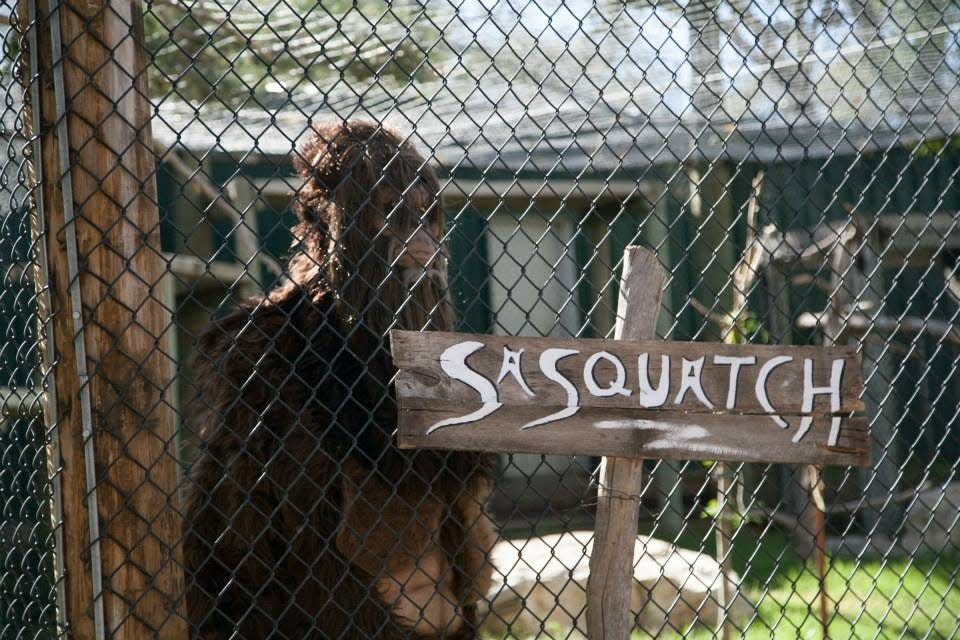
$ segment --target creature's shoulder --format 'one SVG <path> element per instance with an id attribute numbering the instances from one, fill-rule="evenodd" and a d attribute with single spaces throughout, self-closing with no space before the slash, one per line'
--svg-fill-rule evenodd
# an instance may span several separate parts
<path id="1" fill-rule="evenodd" d="M 325 359 L 327 351 L 331 350 L 332 338 L 339 333 L 335 325 L 335 316 L 329 304 L 323 299 L 316 300 L 300 292 L 281 298 L 252 299 L 226 316 L 210 323 L 198 337 L 194 359 L 198 371 L 215 370 L 221 374 L 245 375 L 256 369 L 288 370 L 307 358 L 311 360 Z"/>

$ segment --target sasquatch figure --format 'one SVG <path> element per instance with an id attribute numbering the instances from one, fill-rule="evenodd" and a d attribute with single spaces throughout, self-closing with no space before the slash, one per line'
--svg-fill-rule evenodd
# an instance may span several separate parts
<path id="1" fill-rule="evenodd" d="M 208 327 L 198 341 L 195 358 L 200 446 L 187 497 L 184 553 L 188 577 L 187 610 L 195 636 L 207 639 L 322 638 L 326 639 L 438 637 L 474 638 L 477 601 L 489 586 L 492 570 L 486 559 L 495 537 L 484 511 L 494 460 L 485 454 L 398 450 L 393 439 L 398 417 L 391 384 L 394 373 L 386 336 L 390 328 L 449 331 L 452 321 L 447 289 L 438 178 L 422 157 L 396 134 L 372 124 L 349 122 L 317 127 L 294 161 L 304 182 L 297 204 L 296 247 L 283 284 Z"/>

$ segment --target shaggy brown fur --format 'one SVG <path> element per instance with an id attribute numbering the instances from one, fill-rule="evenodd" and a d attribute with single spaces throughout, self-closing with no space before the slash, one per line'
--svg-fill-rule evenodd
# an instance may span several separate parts
<path id="1" fill-rule="evenodd" d="M 194 467 L 186 504 L 188 528 L 184 549 L 188 575 L 187 610 L 197 636 L 208 639 L 474 637 L 475 602 L 489 586 L 491 568 L 486 559 L 494 532 L 482 509 L 489 490 L 493 457 L 481 454 L 398 450 L 393 439 L 397 415 L 390 382 L 395 374 L 383 336 L 389 328 L 448 329 L 451 323 L 442 255 L 432 269 L 416 273 L 396 268 L 403 243 L 421 224 L 439 233 L 438 180 L 422 158 L 395 134 L 365 123 L 340 123 L 317 128 L 295 163 L 306 182 L 298 201 L 298 249 L 289 264 L 289 281 L 209 327 L 199 340 L 195 366 L 199 385 L 201 453 Z"/>

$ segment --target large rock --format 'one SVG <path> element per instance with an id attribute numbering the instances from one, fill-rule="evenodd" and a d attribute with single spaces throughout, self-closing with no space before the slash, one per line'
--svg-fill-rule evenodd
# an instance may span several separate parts
<path id="1" fill-rule="evenodd" d="M 582 637 L 586 635 L 586 591 L 593 531 L 577 531 L 529 539 L 505 540 L 497 544 L 492 555 L 499 579 L 489 592 L 482 625 L 483 631 L 495 636 L 509 633 L 515 636 L 566 637 Z M 681 630 L 696 622 L 712 625 L 717 620 L 717 600 L 721 586 L 719 565 L 712 557 L 653 538 L 641 536 L 637 538 L 634 554 L 635 567 L 632 600 L 632 609 L 640 629 L 655 636 L 663 630 Z M 739 594 L 731 607 L 732 620 L 741 621 L 752 613 L 752 606 Z M 730 577 L 734 590 L 740 581 L 734 573 Z"/>

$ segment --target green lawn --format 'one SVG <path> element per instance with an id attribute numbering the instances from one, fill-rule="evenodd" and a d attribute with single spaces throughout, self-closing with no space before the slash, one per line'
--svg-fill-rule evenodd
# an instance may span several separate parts
<path id="1" fill-rule="evenodd" d="M 868 558 L 860 561 L 848 556 L 830 556 L 826 589 L 832 617 L 829 632 L 830 639 L 863 638 L 960 638 L 960 554 L 954 549 L 942 554 L 919 554 L 913 559 L 899 557 L 884 561 L 879 558 Z M 802 564 L 792 550 L 789 537 L 775 530 L 758 531 L 742 530 L 735 540 L 733 563 L 742 580 L 741 589 L 756 608 L 755 617 L 731 637 L 762 638 L 818 638 L 822 636 L 818 612 L 817 580 L 813 567 Z M 713 536 L 688 532 L 679 539 L 681 546 L 713 553 Z M 700 627 L 657 636 L 661 638 L 689 638 L 697 640 L 715 637 L 713 629 Z M 645 640 L 649 635 L 635 633 L 632 640 Z M 566 634 L 553 632 L 552 637 L 561 638 Z"/>
<path id="2" fill-rule="evenodd" d="M 955 553 L 939 557 L 925 555 L 912 560 L 897 558 L 886 562 L 876 559 L 859 561 L 845 557 L 831 557 L 827 581 L 828 602 L 832 615 L 829 638 L 957 638 L 960 615 L 960 586 L 956 585 L 960 557 Z M 744 636 L 748 638 L 821 638 L 817 592 L 818 581 L 811 569 L 794 562 L 779 571 L 757 572 L 743 580 L 743 590 L 757 609 L 756 618 L 748 623 Z M 695 629 L 675 636 L 700 639 L 714 637 L 711 629 Z"/>
<path id="3" fill-rule="evenodd" d="M 960 553 L 953 549 L 943 554 L 925 553 L 912 558 L 895 557 L 885 561 L 879 558 L 856 559 L 849 556 L 830 556 L 828 560 L 827 591 L 831 616 L 829 638 L 959 638 L 960 614 Z M 741 577 L 741 589 L 757 609 L 756 616 L 734 635 L 749 638 L 820 638 L 822 634 L 819 617 L 818 582 L 813 565 L 803 565 L 793 552 L 790 538 L 774 530 L 765 531 L 762 535 L 745 530 L 736 537 L 733 556 L 734 567 Z M 714 637 L 713 629 L 693 629 L 672 636 L 698 639 Z M 698 549 L 701 537 L 681 536 L 680 545 Z M 713 553 L 713 535 L 704 549 Z"/>

